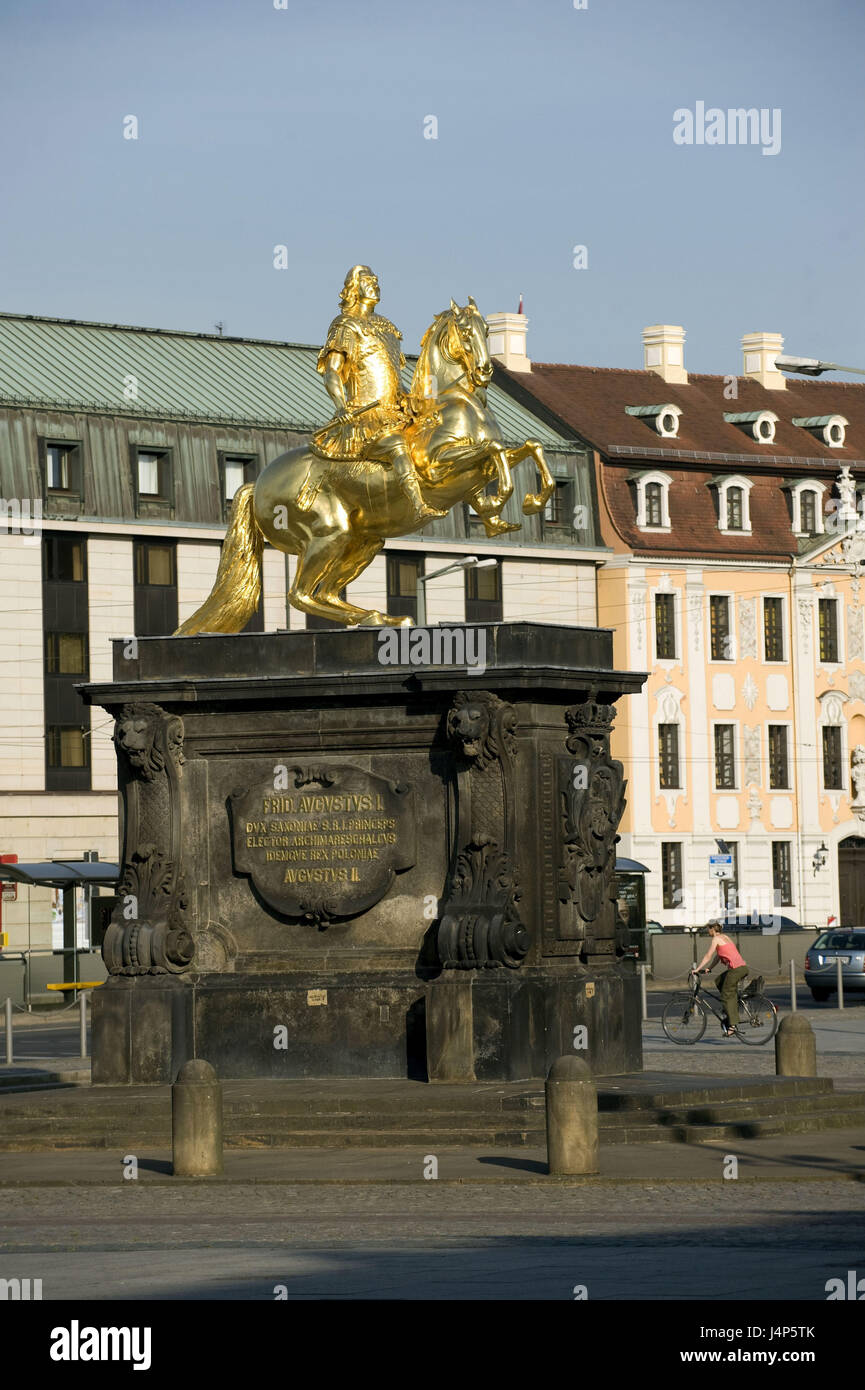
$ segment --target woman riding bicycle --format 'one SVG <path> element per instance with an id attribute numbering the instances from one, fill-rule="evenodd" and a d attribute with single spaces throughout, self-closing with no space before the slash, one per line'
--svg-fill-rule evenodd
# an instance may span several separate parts
<path id="1" fill-rule="evenodd" d="M 725 1011 L 724 1036 L 735 1036 L 739 1021 L 738 998 L 738 984 L 749 972 L 747 965 L 731 938 L 724 931 L 718 921 L 706 923 L 711 937 L 711 944 L 703 959 L 696 967 L 697 973 L 709 973 L 716 963 L 721 963 L 726 967 L 716 981 Z"/>

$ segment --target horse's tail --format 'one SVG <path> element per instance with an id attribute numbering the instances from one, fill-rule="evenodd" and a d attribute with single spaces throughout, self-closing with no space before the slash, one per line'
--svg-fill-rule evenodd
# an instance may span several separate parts
<path id="1" fill-rule="evenodd" d="M 239 488 L 234 496 L 227 534 L 223 543 L 217 574 L 212 591 L 202 606 L 177 629 L 176 635 L 193 635 L 200 632 L 238 633 L 257 610 L 261 594 L 261 566 L 264 538 L 254 516 L 253 499 L 254 484 L 250 483 Z"/>

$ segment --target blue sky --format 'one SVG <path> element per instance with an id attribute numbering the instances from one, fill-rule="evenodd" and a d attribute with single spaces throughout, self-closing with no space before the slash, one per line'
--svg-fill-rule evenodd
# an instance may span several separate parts
<path id="1" fill-rule="evenodd" d="M 781 331 L 787 350 L 865 367 L 865 131 L 862 78 L 865 5 L 855 0 L 591 0 L 579 11 L 570 0 L 290 0 L 282 11 L 269 0 L 41 0 L 3 0 L 2 156 L 4 211 L 0 224 L 0 308 L 10 311 L 208 331 L 221 319 L 231 334 L 320 343 L 348 266 L 370 262 L 382 280 L 382 311 L 398 323 L 412 352 L 435 311 L 472 293 L 484 312 L 514 308 L 523 293 L 533 359 L 639 368 L 642 326 L 662 321 L 686 326 L 686 364 L 692 371 L 739 372 L 743 332 Z M 781 151 L 768 157 L 755 145 L 675 145 L 673 112 L 705 106 L 781 109 Z M 273 269 L 275 245 L 288 247 L 289 270 Z M 139 139 L 123 139 L 123 118 L 138 117 Z M 573 269 L 575 245 L 588 247 L 588 268 Z M 437 117 L 438 139 L 424 139 L 424 117 Z"/>

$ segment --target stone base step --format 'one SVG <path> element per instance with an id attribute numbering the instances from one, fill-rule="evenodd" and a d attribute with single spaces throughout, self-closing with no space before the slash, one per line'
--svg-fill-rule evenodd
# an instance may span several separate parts
<path id="1" fill-rule="evenodd" d="M 30 1072 L 12 1073 L 4 1075 L 0 1071 L 0 1095 L 9 1094 L 22 1094 L 51 1089 L 56 1090 L 90 1085 L 91 1077 L 89 1069 L 58 1072 Z"/>
<path id="2" fill-rule="evenodd" d="M 331 1080 L 299 1082 L 224 1082 L 224 1130 L 227 1149 L 270 1147 L 419 1147 L 435 1153 L 435 1146 L 543 1147 L 545 1143 L 544 1090 L 539 1083 L 441 1085 L 406 1082 Z M 601 1144 L 728 1141 L 759 1136 L 865 1126 L 865 1095 L 853 1091 L 837 1093 L 827 1078 L 751 1078 L 677 1077 L 659 1073 L 598 1079 L 599 1131 Z M 116 1148 L 128 1153 L 170 1146 L 170 1087 L 63 1087 L 46 1094 L 0 1096 L 0 1151 Z"/>

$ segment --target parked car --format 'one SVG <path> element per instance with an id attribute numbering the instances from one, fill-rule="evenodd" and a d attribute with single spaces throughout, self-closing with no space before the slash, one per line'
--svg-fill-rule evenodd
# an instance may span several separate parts
<path id="1" fill-rule="evenodd" d="M 842 982 L 844 990 L 865 990 L 865 929 L 836 928 L 821 933 L 807 952 L 805 959 L 805 981 L 816 1001 L 826 1001 L 837 989 L 837 962 L 840 957 L 842 965 Z"/>
<path id="2" fill-rule="evenodd" d="M 715 919 L 721 923 L 725 931 L 762 931 L 767 934 L 776 934 L 780 930 L 803 930 L 800 924 L 769 909 L 761 910 L 755 909 L 748 911 L 722 913 Z"/>

